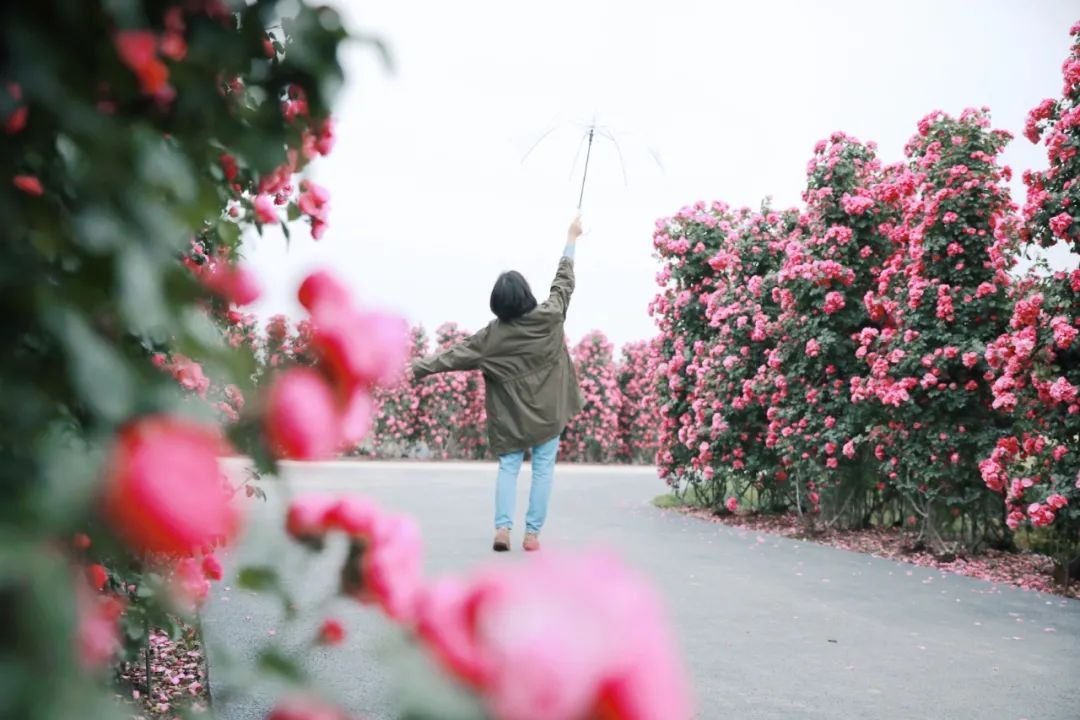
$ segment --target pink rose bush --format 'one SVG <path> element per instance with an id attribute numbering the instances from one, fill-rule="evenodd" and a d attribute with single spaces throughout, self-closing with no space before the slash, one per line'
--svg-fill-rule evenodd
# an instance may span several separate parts
<path id="1" fill-rule="evenodd" d="M 765 207 L 760 213 L 745 209 L 734 211 L 722 203 L 699 203 L 682 209 L 674 218 L 658 222 L 654 238 L 655 253 L 668 264 L 657 279 L 665 288 L 650 308 L 663 333 L 655 381 L 662 418 L 658 463 L 661 473 L 673 487 L 685 482 L 702 502 L 717 506 L 726 495 L 753 492 L 768 496 L 785 478 L 772 452 L 747 452 L 751 446 L 764 450 L 766 417 L 765 399 L 757 389 L 766 370 L 765 355 L 776 333 L 780 295 L 774 291 L 784 240 L 794 220 L 792 213 L 779 213 Z M 729 466 L 736 472 L 716 473 L 716 466 Z"/>
<path id="2" fill-rule="evenodd" d="M 1025 135 L 1046 141 L 1049 170 L 1024 174 L 1029 199 L 1021 212 L 1007 193 L 1012 170 L 997 162 L 1010 134 L 991 128 L 986 110 L 967 110 L 956 118 L 936 111 L 920 121 L 902 163 L 882 165 L 874 149 L 838 132 L 816 146 L 809 168 L 803 209 L 784 212 L 732 210 L 722 203 L 697 203 L 657 223 L 653 245 L 663 266 L 657 278 L 661 290 L 650 308 L 661 332 L 654 374 L 661 419 L 657 465 L 671 486 L 714 508 L 732 505 L 751 511 L 796 509 L 809 521 L 853 527 L 904 522 L 933 546 L 1008 543 L 1011 531 L 1026 525 L 1044 529 L 1075 549 L 1080 465 L 1072 446 L 1080 430 L 1078 353 L 1080 271 L 1049 272 L 1038 265 L 1023 279 L 1014 274 L 1021 243 L 1076 246 L 1080 129 L 1077 45 L 1062 70 L 1066 79 L 1062 99 L 1045 101 L 1031 113 Z"/>
<path id="3" fill-rule="evenodd" d="M 624 346 L 616 370 L 620 401 L 618 409 L 618 436 L 620 444 L 617 455 L 620 462 L 639 464 L 654 463 L 658 445 L 661 418 L 655 392 L 655 373 L 659 355 L 659 344 L 655 340 L 630 343 Z"/>
<path id="4" fill-rule="evenodd" d="M 869 419 L 864 408 L 851 405 L 847 379 L 856 371 L 857 334 L 872 322 L 863 300 L 893 247 L 887 231 L 895 222 L 896 209 L 888 192 L 877 189 L 882 183 L 893 193 L 908 181 L 904 167 L 882 168 L 873 143 L 864 144 L 839 132 L 817 145 L 807 169 L 806 207 L 786 238 L 773 292 L 778 309 L 775 334 L 756 387 L 766 403 L 766 446 L 775 450 L 794 491 L 796 509 L 821 516 L 826 523 L 848 522 L 875 501 L 879 492 L 864 470 L 866 456 L 859 442 Z"/>
<path id="5" fill-rule="evenodd" d="M 656 343 L 632 343 L 625 347 L 621 358 L 617 362 L 612 345 L 599 331 L 588 335 L 573 349 L 572 356 L 586 404 L 582 413 L 570 422 L 563 439 L 561 460 L 572 462 L 611 462 L 652 463 L 655 458 L 659 425 L 655 389 Z M 375 429 L 369 441 L 356 450 L 380 457 L 422 457 L 471 460 L 483 458 L 487 452 L 486 419 L 483 378 L 479 371 L 434 375 L 417 382 L 404 376 L 394 385 L 376 393 Z M 437 329 L 435 347 L 429 350 L 422 328 L 413 328 L 411 358 L 443 350 L 469 335 L 450 322 Z"/>
<path id="6" fill-rule="evenodd" d="M 958 526 L 978 535 L 955 531 L 967 545 L 1000 534 L 1001 526 L 990 522 L 978 527 L 973 518 L 993 517 L 998 502 L 988 495 L 976 468 L 977 459 L 992 447 L 997 435 L 986 365 L 971 362 L 1005 326 L 1009 310 L 1010 270 L 1015 262 L 1017 220 L 1006 184 L 1011 173 L 995 161 L 1010 135 L 990 129 L 986 112 L 967 110 L 957 119 L 935 112 L 920 122 L 919 133 L 908 142 L 907 151 L 916 185 L 892 233 L 898 247 L 887 261 L 865 302 L 879 318 L 877 327 L 862 331 L 859 351 L 866 368 L 850 380 L 853 401 L 879 403 L 888 415 L 876 419 L 869 436 L 880 473 L 919 519 L 921 531 L 933 535 Z"/>
<path id="7" fill-rule="evenodd" d="M 562 459 L 573 462 L 607 463 L 614 461 L 619 448 L 619 414 L 622 400 L 613 355 L 613 346 L 601 332 L 593 331 L 585 336 L 571 351 L 584 404 L 583 410 L 571 420 L 563 434 L 560 455 Z"/>
<path id="8" fill-rule="evenodd" d="M 434 459 L 479 459 L 485 454 L 487 442 L 485 426 L 486 416 L 483 379 L 479 371 L 434 374 L 415 385 L 418 403 L 415 419 L 418 442 L 422 443 Z M 436 330 L 434 353 L 443 352 L 472 334 L 462 330 L 454 323 L 445 323 Z"/>
<path id="9" fill-rule="evenodd" d="M 989 451 L 981 454 L 979 468 L 986 486 L 1005 497 L 1008 526 L 1014 529 L 1026 524 L 1049 529 L 1053 535 L 1043 548 L 1065 558 L 1080 551 L 1080 457 L 1076 442 L 1080 426 L 1080 270 L 1054 272 L 1037 264 L 1012 290 L 1013 303 L 1007 326 L 986 346 L 985 355 L 994 407 L 1009 418 L 1010 431 Z M 1080 256 L 1080 228 L 1075 221 L 1080 194 L 1080 76 L 1080 23 L 1071 30 L 1075 42 L 1063 68 L 1064 86 L 1062 99 L 1044 101 L 1029 115 L 1029 140 L 1044 142 L 1049 169 L 1023 175 L 1028 192 L 1021 235 L 1026 244 L 1047 246 L 1062 242 L 1070 251 L 1074 266 Z"/>

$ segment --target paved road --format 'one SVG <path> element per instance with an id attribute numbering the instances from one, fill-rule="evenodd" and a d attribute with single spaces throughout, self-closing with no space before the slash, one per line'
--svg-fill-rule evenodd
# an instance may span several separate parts
<path id="1" fill-rule="evenodd" d="M 599 544 L 617 549 L 629 562 L 652 577 L 665 594 L 694 683 L 701 718 L 775 719 L 806 718 L 1077 720 L 1080 710 L 1080 603 L 797 541 L 757 535 L 655 509 L 649 501 L 663 489 L 650 470 L 559 466 L 545 544 L 565 548 Z M 294 648 L 307 643 L 324 611 L 342 618 L 351 633 L 346 646 L 316 649 L 307 669 L 349 708 L 368 718 L 393 718 L 397 689 L 375 658 L 392 656 L 401 639 L 375 613 L 340 598 L 303 613 L 297 628 L 286 630 L 278 603 L 234 588 L 228 577 L 216 590 L 205 612 L 216 712 L 229 720 L 262 719 L 273 690 L 233 673 L 234 659 L 251 656 L 272 639 Z M 461 571 L 493 559 L 490 550 L 493 464 L 365 464 L 342 462 L 288 467 L 280 491 L 314 490 L 369 495 L 390 508 L 413 513 L 424 526 L 428 572 Z M 245 537 L 228 566 L 268 550 L 295 578 L 289 587 L 302 610 L 331 593 L 344 548 L 336 544 L 314 558 L 287 541 L 280 531 L 282 493 L 273 493 L 266 505 L 257 506 Z M 526 466 L 519 488 L 519 516 L 524 513 Z"/>

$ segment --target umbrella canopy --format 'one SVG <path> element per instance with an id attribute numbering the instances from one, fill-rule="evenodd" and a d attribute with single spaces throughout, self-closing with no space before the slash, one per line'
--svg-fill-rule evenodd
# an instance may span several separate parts
<path id="1" fill-rule="evenodd" d="M 569 181 L 580 181 L 577 207 L 581 209 L 587 182 L 628 185 L 632 179 L 644 174 L 664 170 L 658 152 L 637 134 L 627 129 L 625 125 L 611 123 L 598 114 L 568 118 L 558 118 L 536 135 L 522 157 L 522 164 L 553 163 L 567 167 Z"/>

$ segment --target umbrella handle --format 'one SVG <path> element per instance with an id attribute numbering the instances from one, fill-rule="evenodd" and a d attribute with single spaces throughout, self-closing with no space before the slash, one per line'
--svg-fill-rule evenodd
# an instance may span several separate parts
<path id="1" fill-rule="evenodd" d="M 585 161 L 582 181 L 577 208 L 579 211 L 582 206 L 583 197 L 591 152 L 591 146 L 593 142 L 595 128 L 590 125 L 588 136 L 588 141 L 587 152 Z"/>

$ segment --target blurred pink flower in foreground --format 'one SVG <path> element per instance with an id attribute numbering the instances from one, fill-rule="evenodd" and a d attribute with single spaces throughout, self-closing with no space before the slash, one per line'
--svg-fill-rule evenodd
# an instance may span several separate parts
<path id="1" fill-rule="evenodd" d="M 301 696 L 288 698 L 278 702 L 267 716 L 265 720 L 347 720 L 347 716 L 336 708 L 314 698 Z"/>
<path id="2" fill-rule="evenodd" d="M 118 631 L 118 620 L 124 611 L 124 604 L 117 597 L 95 593 L 83 578 L 75 578 L 75 603 L 77 616 L 76 643 L 77 655 L 82 666 L 89 671 L 98 671 L 110 662 L 120 646 Z"/>
<path id="3" fill-rule="evenodd" d="M 284 457 L 306 460 L 316 460 L 331 457 L 338 446 L 338 414 L 332 389 L 317 371 L 307 368 L 292 368 L 276 378 L 268 393 L 265 420 L 265 429 L 272 448 Z"/>
<path id="4" fill-rule="evenodd" d="M 214 429 L 177 417 L 159 415 L 141 418 L 119 432 L 107 467 L 104 497 L 105 512 L 116 530 L 136 552 L 188 556 L 233 536 L 238 528 L 239 518 L 220 473 L 217 456 L 225 449 L 224 441 Z"/>
<path id="5" fill-rule="evenodd" d="M 298 541 L 317 545 L 327 533 L 337 531 L 345 533 L 352 541 L 341 579 L 342 592 L 362 602 L 379 605 L 392 619 L 411 622 L 422 579 L 422 539 L 419 527 L 411 517 L 387 512 L 361 498 L 344 498 L 336 500 L 318 495 L 305 495 L 295 498 L 289 505 L 286 524 L 288 532 Z"/>
<path id="6" fill-rule="evenodd" d="M 418 609 L 418 629 L 447 669 L 483 695 L 494 717 L 506 720 L 569 720 L 591 717 L 676 720 L 691 717 L 691 705 L 683 671 L 657 597 L 645 581 L 608 554 L 594 553 L 575 556 L 547 555 L 510 567 L 493 568 L 465 580 L 447 579 L 426 587 Z"/>

